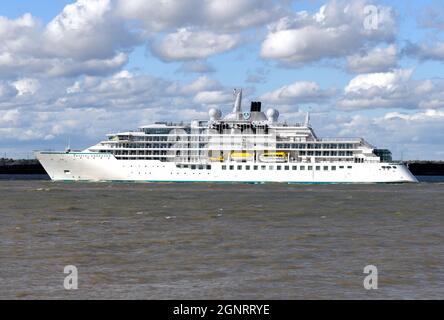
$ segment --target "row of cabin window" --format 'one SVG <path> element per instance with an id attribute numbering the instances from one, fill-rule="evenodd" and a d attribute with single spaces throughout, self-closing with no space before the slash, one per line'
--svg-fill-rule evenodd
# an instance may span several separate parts
<path id="1" fill-rule="evenodd" d="M 222 170 L 235 170 L 237 167 L 237 170 L 268 170 L 274 170 L 275 166 L 277 170 L 292 170 L 298 170 L 298 167 L 294 165 L 292 166 L 284 165 L 286 166 L 276 165 L 278 166 L 268 165 L 244 165 L 246 166 L 238 165 L 222 165 Z M 331 170 L 334 171 L 337 169 L 337 166 L 331 166 L 329 169 L 329 166 L 307 166 L 301 165 L 303 166 L 299 166 L 299 170 L 312 170 L 321 171 L 321 169 L 325 171 Z M 202 170 L 206 169 L 207 170 L 211 170 L 211 165 L 178 165 L 179 168 L 186 168 Z M 338 166 L 339 169 L 344 169 L 346 166 Z M 347 166 L 348 170 L 352 168 L 352 166 Z"/>
<path id="2" fill-rule="evenodd" d="M 302 156 L 308 155 L 309 156 L 349 156 L 353 156 L 353 152 L 351 151 L 308 151 L 299 151 L 299 155 Z"/>
<path id="3" fill-rule="evenodd" d="M 278 148 L 282 148 L 289 149 L 289 148 L 296 149 L 351 149 L 355 147 L 353 144 L 290 144 L 286 143 L 286 144 L 281 143 L 277 143 L 276 147 Z"/>
<path id="4" fill-rule="evenodd" d="M 222 170 L 235 170 L 236 166 L 238 170 L 243 170 L 243 168 L 246 170 L 251 170 L 249 169 L 256 170 L 267 170 L 267 166 L 269 171 L 270 170 L 275 170 L 274 168 L 276 167 L 276 170 L 294 170 L 298 170 L 298 166 L 295 165 L 291 166 L 287 165 L 283 166 L 279 165 L 276 166 L 270 165 L 254 165 L 252 166 L 248 165 L 244 166 L 238 165 L 237 166 L 233 165 L 222 165 Z M 301 165 L 300 167 L 299 165 L 299 170 L 306 170 L 306 167 L 310 172 L 311 170 L 322 171 L 320 170 L 326 171 L 330 170 L 335 171 L 337 168 L 337 166 L 331 166 L 329 170 L 329 166 L 309 166 Z M 338 165 L 339 169 L 343 169 L 346 167 L 344 166 L 339 166 Z M 353 167 L 351 166 L 347 166 L 347 169 L 351 169 Z"/>
<path id="5" fill-rule="evenodd" d="M 195 169 L 202 170 L 211 170 L 211 165 L 177 165 L 178 168 L 189 168 L 195 170 Z"/>

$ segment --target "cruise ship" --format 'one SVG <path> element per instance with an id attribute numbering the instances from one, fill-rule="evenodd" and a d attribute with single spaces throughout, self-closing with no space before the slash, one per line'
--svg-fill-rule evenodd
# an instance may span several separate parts
<path id="1" fill-rule="evenodd" d="M 390 150 L 376 148 L 362 138 L 319 138 L 315 133 L 310 123 L 310 117 L 308 113 L 303 123 L 290 124 L 279 120 L 279 112 L 272 108 L 263 113 L 261 101 L 252 101 L 248 111 L 242 111 L 242 90 L 234 90 L 234 103 L 232 111 L 224 116 L 218 108 L 210 108 L 207 120 L 195 120 L 190 123 L 180 123 L 160 122 L 140 127 L 135 131 L 130 131 L 107 134 L 107 139 L 82 151 L 65 150 L 60 152 L 48 151 L 37 151 L 36 156 L 53 181 L 123 181 L 146 182 L 234 182 L 257 183 L 273 182 L 290 183 L 398 183 L 418 181 L 404 164 L 392 162 Z"/>

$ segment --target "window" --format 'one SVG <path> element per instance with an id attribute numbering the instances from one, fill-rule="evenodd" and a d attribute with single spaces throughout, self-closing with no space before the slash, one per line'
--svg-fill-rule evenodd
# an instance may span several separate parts
<path id="1" fill-rule="evenodd" d="M 226 165 L 222 165 L 222 170 L 226 170 Z"/>
<path id="2" fill-rule="evenodd" d="M 339 166 L 340 169 L 344 169 L 344 166 Z"/>
<path id="3" fill-rule="evenodd" d="M 313 167 L 312 166 L 308 166 L 308 170 L 313 170 Z"/>
<path id="4" fill-rule="evenodd" d="M 319 171 L 320 170 L 320 166 L 316 166 L 316 171 Z"/>
<path id="5" fill-rule="evenodd" d="M 269 170 L 274 170 L 274 167 L 273 166 L 269 166 Z"/>
<path id="6" fill-rule="evenodd" d="M 352 169 L 352 166 L 347 166 L 348 169 Z"/>
<path id="7" fill-rule="evenodd" d="M 258 166 L 256 164 L 253 168 L 254 170 L 258 170 Z"/>
<path id="8" fill-rule="evenodd" d="M 250 166 L 248 165 L 246 165 L 245 169 L 248 170 L 250 170 Z"/>
<path id="9" fill-rule="evenodd" d="M 198 169 L 201 170 L 205 169 L 204 168 L 204 166 L 203 165 L 199 165 Z"/>
<path id="10" fill-rule="evenodd" d="M 234 166 L 232 165 L 230 165 L 229 168 L 229 170 L 234 170 Z"/>
<path id="11" fill-rule="evenodd" d="M 207 165 L 206 168 L 207 170 L 211 170 L 211 165 Z"/>
<path id="12" fill-rule="evenodd" d="M 261 168 L 261 170 L 266 170 L 266 166 L 264 165 L 262 165 Z"/>
<path id="13" fill-rule="evenodd" d="M 325 171 L 329 170 L 328 169 L 328 166 L 324 166 L 323 169 Z"/>
<path id="14" fill-rule="evenodd" d="M 194 169 L 192 170 L 196 169 L 196 165 L 191 165 L 191 169 Z"/>
<path id="15" fill-rule="evenodd" d="M 332 166 L 331 169 L 333 171 L 337 170 L 336 169 L 336 166 Z"/>
<path id="16" fill-rule="evenodd" d="M 281 170 L 281 166 L 277 166 L 277 170 Z"/>
<path id="17" fill-rule="evenodd" d="M 242 170 L 242 166 L 240 165 L 238 165 L 237 168 L 238 170 Z"/>
<path id="18" fill-rule="evenodd" d="M 289 170 L 289 166 L 285 166 L 285 168 L 284 166 L 285 170 Z"/>
<path id="19" fill-rule="evenodd" d="M 297 170 L 297 166 L 292 166 L 292 170 Z"/>
<path id="20" fill-rule="evenodd" d="M 305 166 L 301 166 L 300 169 L 301 170 L 305 170 Z"/>

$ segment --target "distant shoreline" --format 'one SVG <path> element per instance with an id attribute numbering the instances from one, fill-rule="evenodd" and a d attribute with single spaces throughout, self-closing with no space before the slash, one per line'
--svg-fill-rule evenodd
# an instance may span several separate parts
<path id="1" fill-rule="evenodd" d="M 46 172 L 39 162 L 35 159 L 10 159 L 0 158 L 0 174 L 46 174 Z M 408 161 L 404 161 L 408 166 L 411 172 L 416 176 L 444 176 L 444 161 L 427 161 L 412 160 Z"/>

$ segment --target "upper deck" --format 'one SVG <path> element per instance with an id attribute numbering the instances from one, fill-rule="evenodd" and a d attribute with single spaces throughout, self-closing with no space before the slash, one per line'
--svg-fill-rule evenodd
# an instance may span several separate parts
<path id="1" fill-rule="evenodd" d="M 137 131 L 130 131 L 108 134 L 108 139 L 88 149 L 90 151 L 105 153 L 111 153 L 118 159 L 135 159 L 186 162 L 201 162 L 205 163 L 213 161 L 223 162 L 238 161 L 248 161 L 261 162 L 264 158 L 263 154 L 273 151 L 284 153 L 286 162 L 379 162 L 383 158 L 372 151 L 376 148 L 361 138 L 318 138 L 310 124 L 310 119 L 308 113 L 304 123 L 289 124 L 279 121 L 279 111 L 272 109 L 262 112 L 260 102 L 252 102 L 250 110 L 245 112 L 241 108 L 242 91 L 236 91 L 235 96 L 235 102 L 232 111 L 223 117 L 220 110 L 213 108 L 209 110 L 209 120 L 196 120 L 189 123 L 158 122 L 148 125 L 139 127 Z M 252 155 L 247 158 L 238 157 L 242 153 Z M 386 152 L 383 159 L 388 159 Z"/>

